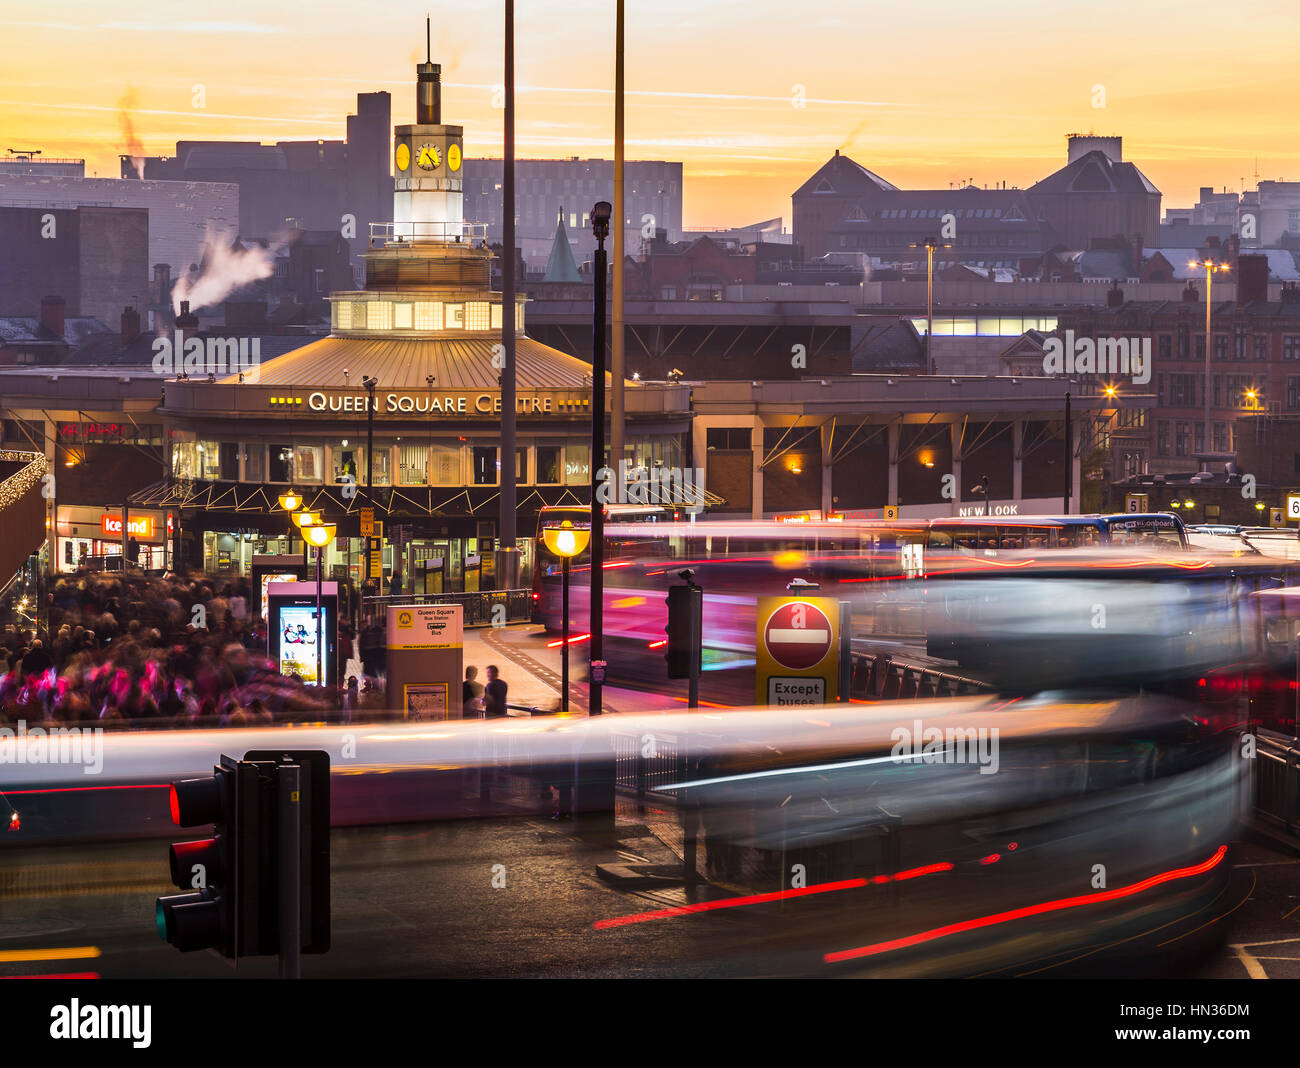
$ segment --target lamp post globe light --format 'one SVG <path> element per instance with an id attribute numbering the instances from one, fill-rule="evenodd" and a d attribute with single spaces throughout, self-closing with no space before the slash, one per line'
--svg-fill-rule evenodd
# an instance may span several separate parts
<path id="1" fill-rule="evenodd" d="M 291 488 L 278 496 L 278 502 L 280 507 L 292 516 L 304 503 L 304 498 Z M 293 532 L 292 525 L 289 530 L 289 541 L 292 542 Z"/>
<path id="2" fill-rule="evenodd" d="M 322 639 L 323 632 L 321 614 L 322 588 L 322 563 L 324 548 L 334 540 L 337 530 L 336 524 L 320 522 L 318 513 L 317 521 L 309 525 L 303 524 L 302 529 L 305 537 L 316 549 L 316 686 L 324 686 L 323 672 Z"/>
<path id="3" fill-rule="evenodd" d="M 556 526 L 544 527 L 542 531 L 543 542 L 548 551 L 562 559 L 562 636 L 561 645 L 562 667 L 562 713 L 568 714 L 569 709 L 569 633 L 570 629 L 569 596 L 570 561 L 586 549 L 591 540 L 591 530 L 586 528 L 575 527 L 569 519 Z"/>

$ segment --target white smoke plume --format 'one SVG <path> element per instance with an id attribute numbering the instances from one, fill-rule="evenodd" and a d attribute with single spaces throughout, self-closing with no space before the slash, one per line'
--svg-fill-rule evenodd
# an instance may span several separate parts
<path id="1" fill-rule="evenodd" d="M 218 304 L 234 291 L 248 284 L 270 277 L 273 273 L 278 246 L 266 248 L 256 245 L 245 248 L 232 246 L 232 236 L 224 231 L 218 231 L 209 226 L 206 232 L 201 260 L 202 268 L 199 275 L 180 277 L 172 288 L 173 310 L 179 314 L 181 301 L 189 301 L 192 311 Z"/>
<path id="2" fill-rule="evenodd" d="M 144 148 L 135 131 L 132 112 L 138 107 L 138 96 L 134 87 L 129 87 L 118 102 L 119 112 L 118 116 L 126 151 L 131 156 L 131 161 L 139 179 L 144 180 L 145 165 Z"/>

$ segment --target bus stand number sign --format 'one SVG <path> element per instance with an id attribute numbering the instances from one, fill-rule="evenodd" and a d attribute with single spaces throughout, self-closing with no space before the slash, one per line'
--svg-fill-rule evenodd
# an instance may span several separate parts
<path id="1" fill-rule="evenodd" d="M 836 686 L 838 679 L 838 602 L 827 598 L 790 599 L 764 596 L 758 601 L 757 702 L 775 706 L 818 705 L 836 700 Z"/>
<path id="2" fill-rule="evenodd" d="M 1287 518 L 1291 520 L 1300 520 L 1300 495 L 1289 494 L 1287 497 Z"/>

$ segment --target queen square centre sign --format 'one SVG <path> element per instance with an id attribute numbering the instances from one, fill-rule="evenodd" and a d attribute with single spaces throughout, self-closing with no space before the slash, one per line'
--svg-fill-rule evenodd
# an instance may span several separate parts
<path id="1" fill-rule="evenodd" d="M 498 415 L 503 411 L 500 393 L 455 391 L 438 393 L 431 390 L 417 393 L 391 392 L 376 395 L 374 402 L 375 415 L 484 416 Z M 269 401 L 272 407 L 291 405 L 300 410 L 304 407 L 311 412 L 323 414 L 345 414 L 364 413 L 369 410 L 370 400 L 365 393 L 330 393 L 315 390 L 306 395 L 306 405 L 302 404 L 301 395 L 272 396 Z M 516 413 L 522 415 L 572 415 L 586 409 L 580 394 L 528 393 L 516 397 Z"/>

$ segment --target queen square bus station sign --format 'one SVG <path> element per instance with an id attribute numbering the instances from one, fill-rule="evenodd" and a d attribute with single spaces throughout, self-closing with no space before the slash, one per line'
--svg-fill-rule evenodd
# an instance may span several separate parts
<path id="1" fill-rule="evenodd" d="M 839 674 L 839 602 L 828 598 L 759 597 L 757 607 L 756 661 L 756 703 L 774 706 L 818 705 L 837 701 Z"/>

